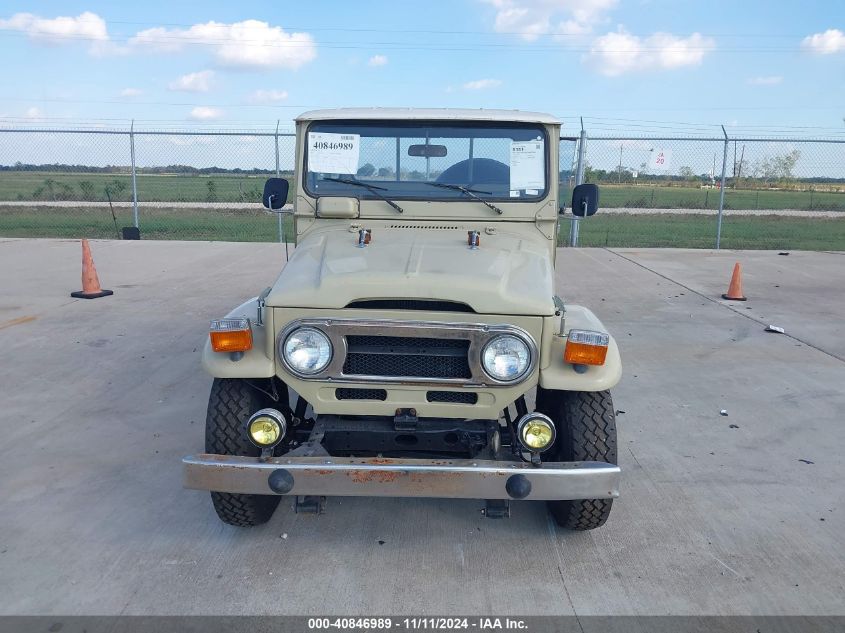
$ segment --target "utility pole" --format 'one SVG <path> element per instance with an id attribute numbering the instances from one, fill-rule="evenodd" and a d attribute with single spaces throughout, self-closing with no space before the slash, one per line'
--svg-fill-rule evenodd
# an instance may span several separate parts
<path id="1" fill-rule="evenodd" d="M 733 177 L 736 178 L 737 174 L 737 143 L 738 142 L 734 141 L 734 156 L 733 167 L 732 174 L 733 172 Z"/>
<path id="2" fill-rule="evenodd" d="M 623 144 L 620 144 L 620 153 L 618 171 L 618 184 L 621 184 L 622 162 L 623 150 Z"/>

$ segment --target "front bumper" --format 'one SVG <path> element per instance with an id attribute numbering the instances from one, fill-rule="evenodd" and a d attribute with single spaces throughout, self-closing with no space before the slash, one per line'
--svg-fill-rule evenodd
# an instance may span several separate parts
<path id="1" fill-rule="evenodd" d="M 319 457 L 276 457 L 263 460 L 252 457 L 199 454 L 183 458 L 185 488 L 244 494 L 307 496 L 366 496 L 498 499 L 562 500 L 612 498 L 619 497 L 620 468 L 616 465 L 602 462 L 543 463 L 539 468 L 523 462 L 454 459 L 449 460 Z"/>

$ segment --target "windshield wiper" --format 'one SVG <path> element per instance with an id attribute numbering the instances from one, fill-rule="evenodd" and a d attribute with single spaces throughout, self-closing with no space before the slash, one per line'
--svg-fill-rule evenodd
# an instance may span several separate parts
<path id="1" fill-rule="evenodd" d="M 425 184 L 432 186 L 459 191 L 472 198 L 482 203 L 499 214 L 503 214 L 503 210 L 486 200 L 475 194 L 478 193 L 490 194 L 491 192 L 476 190 L 467 188 L 460 185 L 432 182 L 426 182 Z"/>
<path id="2" fill-rule="evenodd" d="M 363 187 L 398 211 L 399 213 L 403 213 L 403 209 L 397 204 L 380 193 L 379 190 L 385 191 L 386 188 L 368 184 L 354 179 L 329 177 L 325 177 L 321 180 L 336 182 Z"/>

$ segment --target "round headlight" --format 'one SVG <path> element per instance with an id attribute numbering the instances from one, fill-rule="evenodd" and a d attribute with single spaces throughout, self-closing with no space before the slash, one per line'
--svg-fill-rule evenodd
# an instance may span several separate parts
<path id="1" fill-rule="evenodd" d="M 285 361 L 294 372 L 308 375 L 319 373 L 327 367 L 332 357 L 332 346 L 327 336 L 322 332 L 314 328 L 303 327 L 295 330 L 286 338 L 283 348 L 283 353 Z"/>
<path id="2" fill-rule="evenodd" d="M 492 378 L 502 381 L 513 381 L 524 375 L 530 366 L 531 356 L 528 345 L 520 338 L 509 334 L 497 336 L 488 342 L 482 351 L 482 364 L 484 369 Z"/>
<path id="3" fill-rule="evenodd" d="M 518 437 L 521 444 L 530 451 L 542 451 L 548 448 L 553 444 L 556 434 L 555 428 L 550 418 L 542 414 L 532 413 L 524 416 L 520 419 L 517 429 Z"/>
<path id="4" fill-rule="evenodd" d="M 279 443 L 283 438 L 286 432 L 286 424 L 284 416 L 278 411 L 274 409 L 262 409 L 251 416 L 247 423 L 247 431 L 249 438 L 253 443 L 262 448 L 267 448 L 272 447 Z"/>

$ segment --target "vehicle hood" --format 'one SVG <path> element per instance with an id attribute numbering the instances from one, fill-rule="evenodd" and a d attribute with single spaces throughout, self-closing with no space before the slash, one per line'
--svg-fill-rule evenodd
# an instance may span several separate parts
<path id="1" fill-rule="evenodd" d="M 341 309 L 354 301 L 378 299 L 419 299 L 453 301 L 468 304 L 475 312 L 486 314 L 553 315 L 553 271 L 547 245 L 542 241 L 503 232 L 491 235 L 482 233 L 480 249 L 468 249 L 466 230 L 420 228 L 377 228 L 373 230 L 371 243 L 362 249 L 357 246 L 357 235 L 344 228 L 326 230 L 309 234 L 299 243 L 266 299 L 268 306 Z"/>

